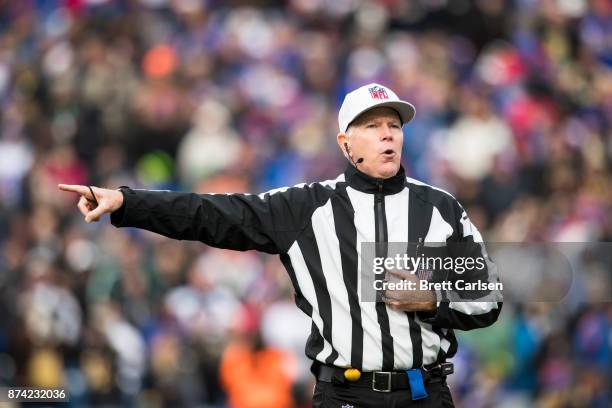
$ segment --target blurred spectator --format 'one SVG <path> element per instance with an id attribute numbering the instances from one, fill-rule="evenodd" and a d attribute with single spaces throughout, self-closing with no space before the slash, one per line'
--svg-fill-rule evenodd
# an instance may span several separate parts
<path id="1" fill-rule="evenodd" d="M 228 395 L 229 406 L 236 408 L 279 408 L 291 406 L 292 402 L 291 387 L 294 380 L 291 368 L 293 357 L 289 354 L 269 346 L 264 345 L 258 328 L 259 322 L 255 312 L 248 308 L 244 308 L 238 315 L 235 330 L 237 337 L 226 349 L 221 360 L 220 371 L 222 383 Z"/>

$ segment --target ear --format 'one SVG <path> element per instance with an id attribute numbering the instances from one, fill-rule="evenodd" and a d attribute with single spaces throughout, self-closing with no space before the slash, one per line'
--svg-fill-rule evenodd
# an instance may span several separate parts
<path id="1" fill-rule="evenodd" d="M 346 149 L 345 145 L 349 140 L 348 135 L 345 134 L 347 133 L 341 132 L 337 134 L 337 142 L 340 149 L 343 154 L 346 158 L 350 160 L 350 158 L 348 155 L 347 149 Z"/>

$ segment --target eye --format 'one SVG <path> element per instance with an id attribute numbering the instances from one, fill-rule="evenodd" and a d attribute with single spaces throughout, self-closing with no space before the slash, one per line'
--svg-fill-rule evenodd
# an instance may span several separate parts
<path id="1" fill-rule="evenodd" d="M 366 125 L 366 128 L 372 128 L 376 127 L 376 124 L 372 123 L 370 123 Z"/>

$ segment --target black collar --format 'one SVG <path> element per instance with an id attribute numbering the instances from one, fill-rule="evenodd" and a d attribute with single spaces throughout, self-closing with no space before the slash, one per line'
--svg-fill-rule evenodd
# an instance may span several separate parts
<path id="1" fill-rule="evenodd" d="M 345 179 L 348 185 L 359 191 L 372 194 L 381 193 L 384 195 L 397 194 L 405 187 L 406 179 L 404 169 L 401 165 L 400 168 L 396 175 L 386 179 L 381 179 L 372 177 L 358 170 L 350 163 L 345 171 Z"/>

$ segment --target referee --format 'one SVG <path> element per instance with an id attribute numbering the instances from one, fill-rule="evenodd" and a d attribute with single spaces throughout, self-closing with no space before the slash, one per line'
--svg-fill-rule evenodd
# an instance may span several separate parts
<path id="1" fill-rule="evenodd" d="M 449 360 L 458 350 L 454 329 L 465 330 L 486 327 L 496 321 L 502 306 L 500 293 L 479 292 L 467 299 L 453 298 L 443 291 L 377 291 L 373 302 L 365 298 L 367 265 L 362 265 L 362 256 L 369 243 L 375 246 L 376 256 L 387 256 L 392 243 L 404 243 L 406 251 L 417 256 L 430 243 L 465 244 L 487 259 L 481 236 L 455 198 L 444 191 L 407 177 L 400 163 L 403 141 L 402 126 L 414 117 L 415 108 L 382 84 L 369 84 L 347 94 L 339 111 L 338 146 L 349 162 L 345 171 L 335 179 L 281 188 L 260 194 L 203 194 L 140 190 L 124 187 L 114 190 L 85 186 L 60 184 L 59 189 L 80 194 L 78 207 L 87 222 L 96 221 L 105 213 L 110 213 L 113 226 L 144 228 L 174 239 L 197 240 L 215 247 L 245 251 L 253 249 L 280 256 L 294 287 L 296 305 L 312 319 L 312 329 L 306 345 L 306 355 L 313 360 L 312 370 L 317 379 L 313 400 L 314 407 L 437 407 L 454 406 L 445 378 L 454 370 Z M 495 282 L 494 268 L 487 267 L 478 279 Z M 405 279 L 416 276 L 400 272 L 391 272 Z M 388 277 L 375 275 L 376 281 Z"/>

